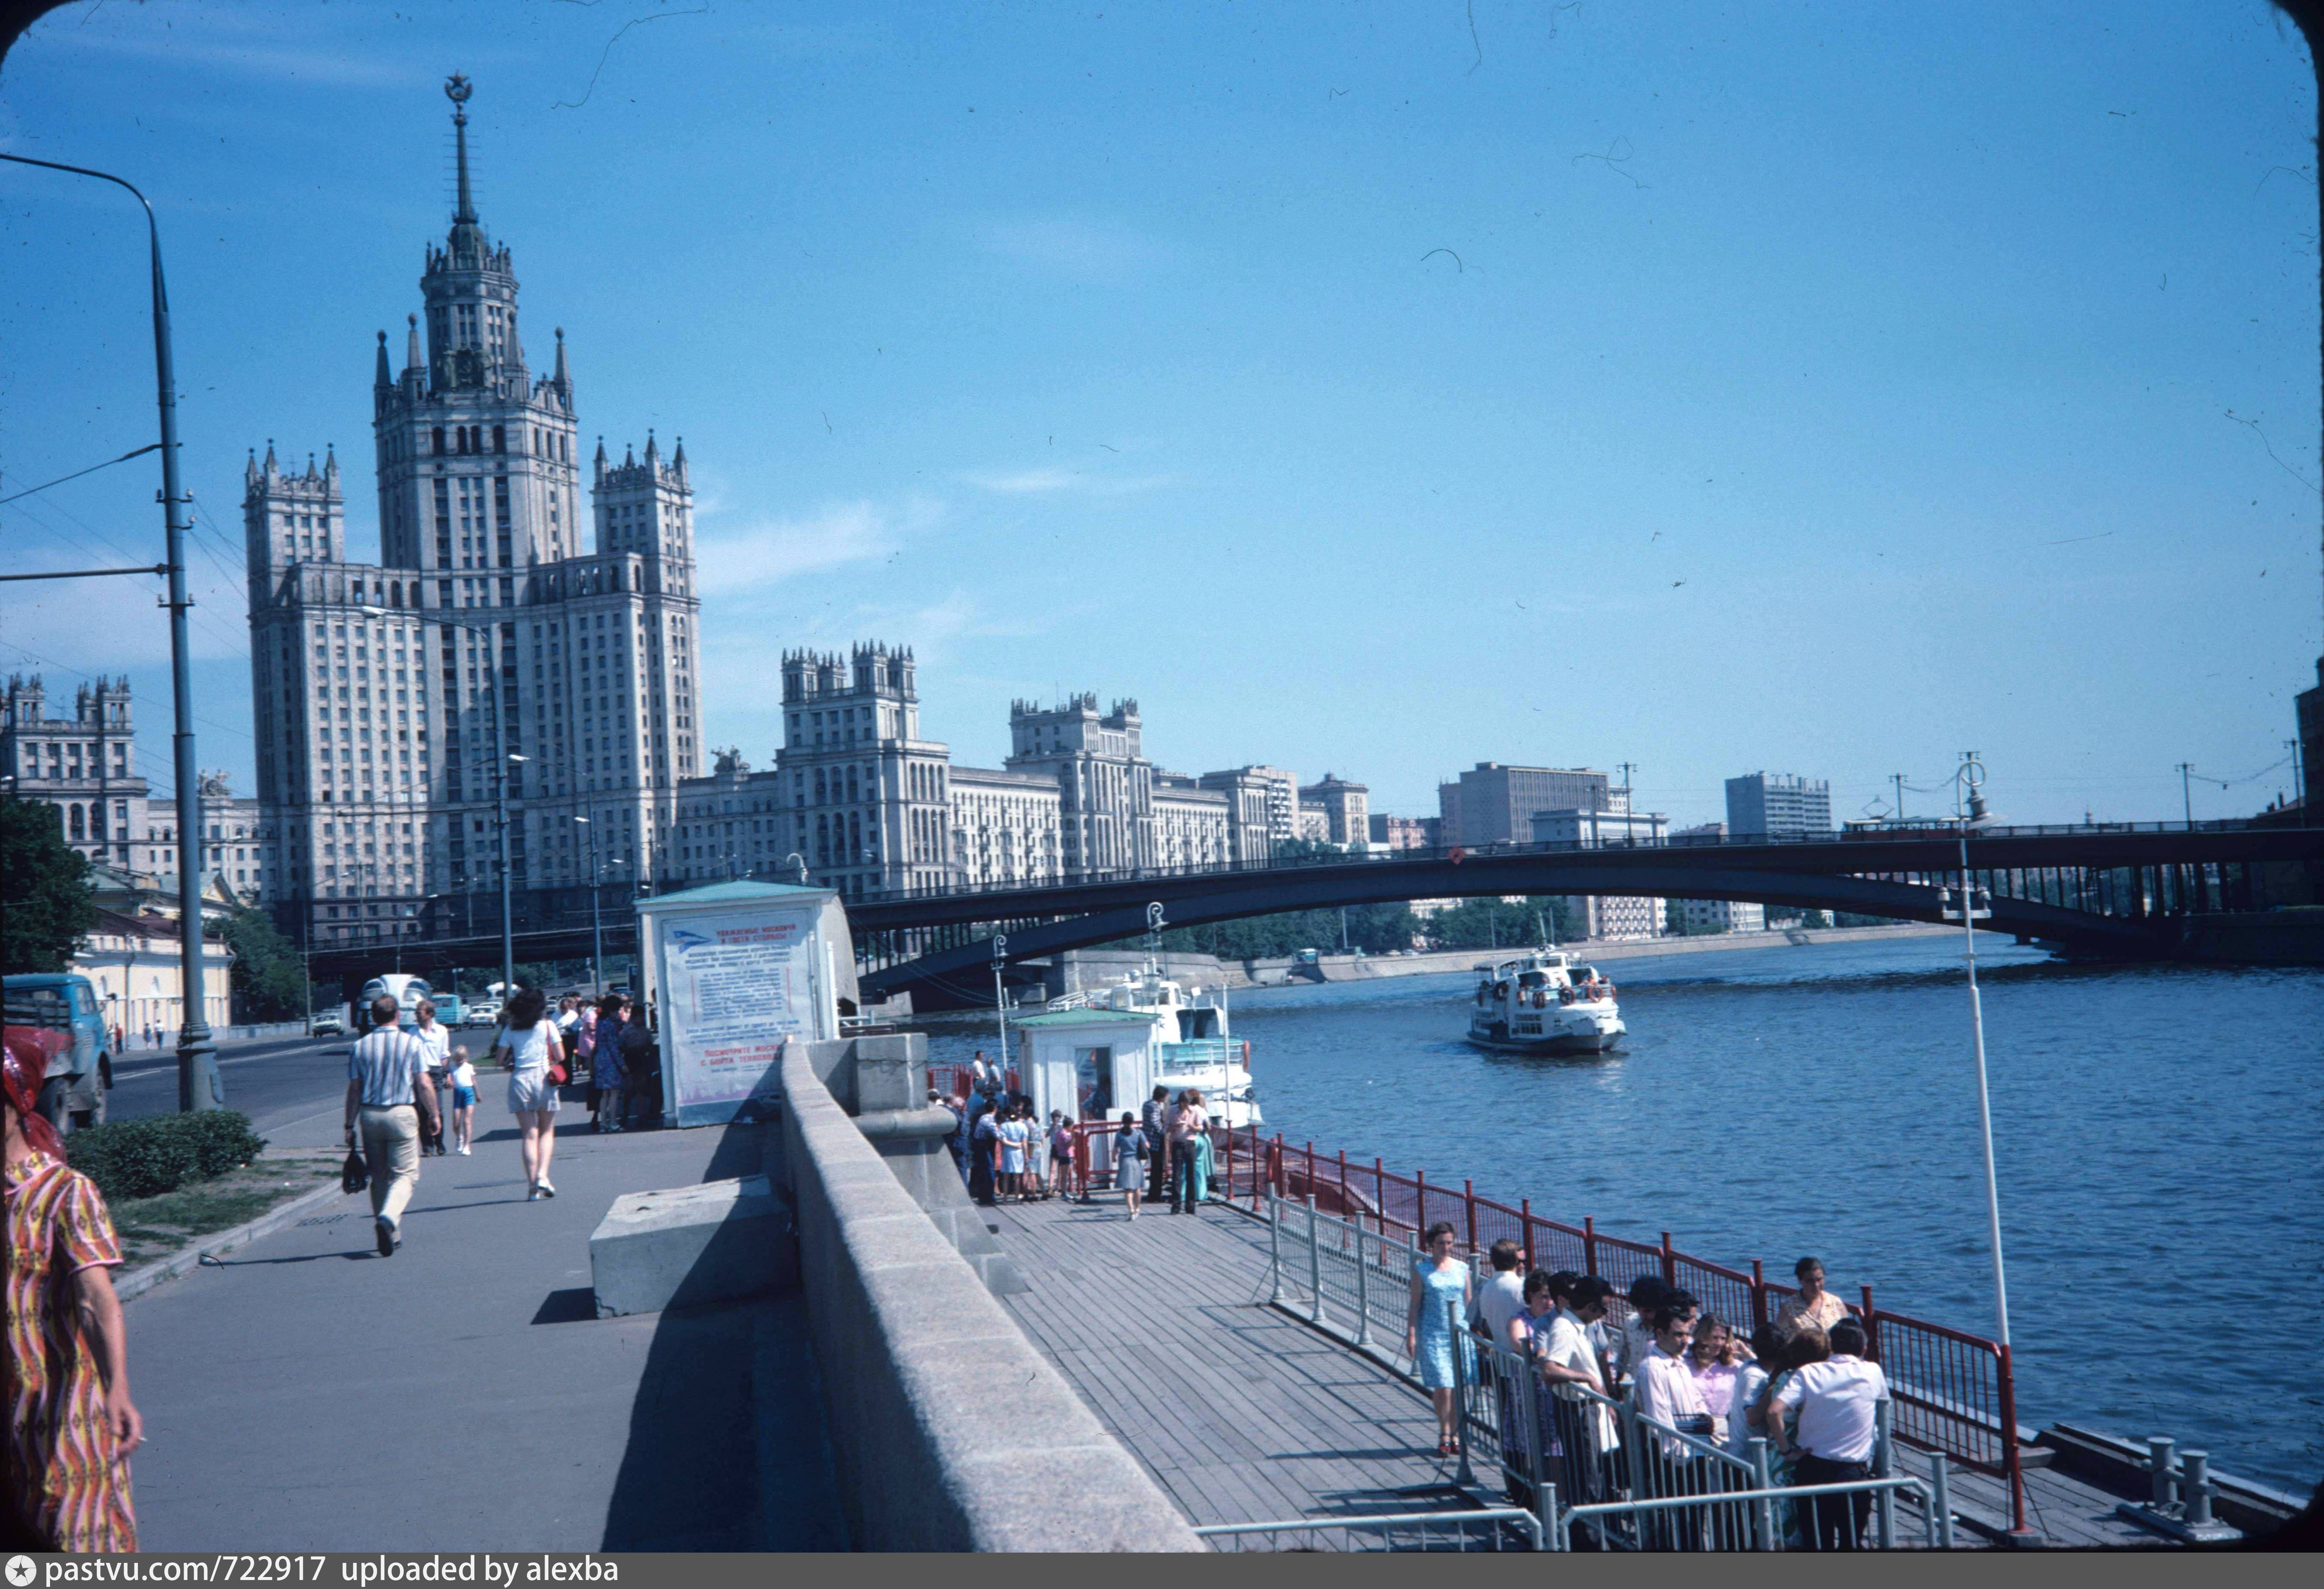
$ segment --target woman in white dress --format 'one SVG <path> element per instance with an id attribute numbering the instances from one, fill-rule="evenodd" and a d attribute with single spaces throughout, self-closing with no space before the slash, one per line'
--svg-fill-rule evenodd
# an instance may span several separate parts
<path id="1" fill-rule="evenodd" d="M 510 1068 L 509 1106 L 520 1130 L 521 1154 L 529 1189 L 528 1202 L 557 1195 L 549 1175 L 555 1139 L 555 1117 L 559 1106 L 558 1091 L 549 1072 L 552 1060 L 562 1059 L 562 1045 L 556 1024 L 546 1017 L 546 997 L 539 988 L 524 987 L 509 997 L 495 1053 Z"/>
<path id="2" fill-rule="evenodd" d="M 1027 1194 L 1028 1151 L 1032 1130 L 1020 1107 L 1010 1110 L 999 1130 L 1001 1145 L 1001 1177 L 1004 1190 L 1023 1197 Z"/>

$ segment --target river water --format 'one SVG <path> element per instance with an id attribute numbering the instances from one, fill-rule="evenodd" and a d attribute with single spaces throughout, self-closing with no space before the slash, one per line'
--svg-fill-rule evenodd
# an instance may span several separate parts
<path id="1" fill-rule="evenodd" d="M 1236 995 L 1232 1030 L 1252 1044 L 1254 1079 L 1270 1129 L 1330 1152 L 1533 1206 L 1536 1214 L 1652 1242 L 1666 1228 L 1683 1251 L 1782 1276 L 1802 1253 L 1821 1256 L 1843 1297 L 1869 1282 L 1882 1306 L 1990 1336 L 1995 1317 L 1960 942 L 1933 938 L 1609 961 L 1631 1041 L 1615 1057 L 1550 1061 L 1488 1054 L 1462 1042 L 1474 980 L 1464 973 Z M 2153 1432 L 2209 1449 L 2221 1470 L 2308 1494 L 2324 1465 L 2324 970 L 2068 966 L 1994 938 L 1979 948 L 2021 1423 L 2064 1421 L 2138 1439 Z M 991 1029 L 931 1024 L 932 1059 L 964 1060 Z"/>

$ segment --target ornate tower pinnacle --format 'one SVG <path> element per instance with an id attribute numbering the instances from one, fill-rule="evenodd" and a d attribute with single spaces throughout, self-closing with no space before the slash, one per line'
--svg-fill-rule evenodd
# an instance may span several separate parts
<path id="1" fill-rule="evenodd" d="M 473 202 L 466 135 L 466 118 L 464 106 L 474 91 L 464 74 L 455 73 L 447 79 L 444 92 L 455 106 L 457 191 L 456 206 L 450 242 L 454 254 L 474 256 L 482 253 L 482 236 Z"/>

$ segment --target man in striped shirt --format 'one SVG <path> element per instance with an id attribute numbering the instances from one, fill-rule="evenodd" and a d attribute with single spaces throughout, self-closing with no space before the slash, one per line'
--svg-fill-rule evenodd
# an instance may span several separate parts
<path id="1" fill-rule="evenodd" d="M 439 1129 L 435 1089 L 427 1081 L 428 1050 L 420 1040 L 398 1026 L 399 1003 L 392 995 L 382 995 L 371 1004 L 374 1029 L 351 1046 L 346 1105 L 346 1136 L 351 1149 L 356 1143 L 359 1125 L 376 1227 L 375 1239 L 380 1256 L 391 1257 L 401 1245 L 400 1221 L 417 1183 L 423 1119 L 429 1136 Z"/>

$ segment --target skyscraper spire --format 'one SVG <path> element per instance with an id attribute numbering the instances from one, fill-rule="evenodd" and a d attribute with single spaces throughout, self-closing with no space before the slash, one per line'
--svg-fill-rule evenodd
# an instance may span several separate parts
<path id="1" fill-rule="evenodd" d="M 455 73 L 448 78 L 444 92 L 455 106 L 457 189 L 456 207 L 449 240 L 450 251 L 456 258 L 475 260 L 483 253 L 483 234 L 473 203 L 466 135 L 465 105 L 474 91 L 465 75 Z"/>
<path id="2" fill-rule="evenodd" d="M 384 389 L 393 386 L 393 380 L 390 366 L 386 346 L 386 333 L 383 329 L 377 332 L 377 344 L 374 381 L 375 388 Z"/>
<path id="3" fill-rule="evenodd" d="M 406 370 L 425 370 L 425 361 L 422 351 L 417 313 L 408 315 L 407 354 Z"/>

